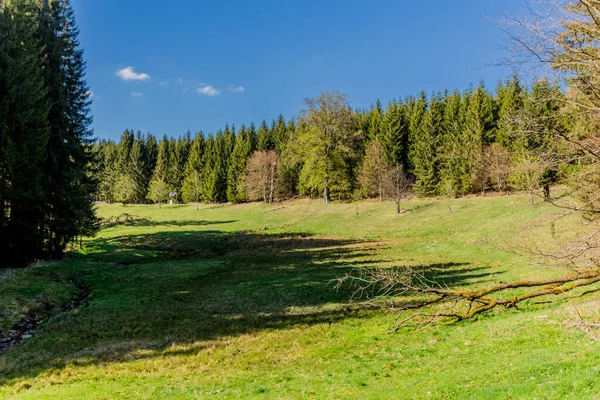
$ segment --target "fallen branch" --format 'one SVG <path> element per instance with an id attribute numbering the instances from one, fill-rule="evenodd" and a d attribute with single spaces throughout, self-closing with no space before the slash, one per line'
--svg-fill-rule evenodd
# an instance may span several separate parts
<path id="1" fill-rule="evenodd" d="M 498 308 L 506 309 L 515 308 L 521 303 L 538 297 L 567 294 L 578 288 L 593 285 L 600 282 L 600 269 L 574 272 L 560 277 L 542 280 L 529 280 L 501 283 L 479 289 L 474 291 L 443 287 L 439 284 L 408 268 L 398 269 L 358 269 L 336 280 L 336 290 L 348 285 L 353 290 L 352 297 L 364 299 L 364 303 L 381 304 L 380 300 L 387 300 L 388 304 L 382 306 L 398 314 L 395 324 L 396 330 L 403 326 L 419 327 L 438 322 L 451 323 L 472 318 Z M 412 302 L 397 302 L 397 296 L 411 295 L 417 297 Z M 578 297 L 598 291 L 600 288 L 594 288 L 579 294 Z M 517 294 L 507 293 L 516 290 L 522 292 Z"/>
<path id="2" fill-rule="evenodd" d="M 276 211 L 282 209 L 286 208 L 284 207 L 277 207 L 279 208 L 275 208 L 267 210 L 261 212 L 261 214 L 264 213 Z"/>

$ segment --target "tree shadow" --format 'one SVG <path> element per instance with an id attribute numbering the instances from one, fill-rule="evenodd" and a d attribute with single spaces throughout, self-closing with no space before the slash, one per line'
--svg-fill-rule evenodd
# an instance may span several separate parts
<path id="1" fill-rule="evenodd" d="M 307 234 L 284 234 L 234 233 L 215 230 L 198 231 L 164 231 L 156 233 L 93 239 L 90 244 L 90 254 L 81 256 L 80 261 L 63 267 L 73 276 L 85 284 L 90 292 L 86 307 L 58 315 L 44 323 L 34 338 L 24 342 L 16 349 L 3 356 L 0 365 L 0 384 L 8 384 L 14 379 L 35 376 L 49 368 L 59 368 L 70 363 L 91 365 L 143 358 L 159 357 L 174 345 L 184 345 L 189 352 L 200 352 L 204 341 L 264 331 L 338 322 L 345 319 L 368 317 L 373 310 L 350 303 L 351 292 L 347 290 L 334 291 L 331 281 L 358 267 L 376 267 L 383 261 L 378 243 L 374 241 L 317 237 Z M 483 268 L 469 268 L 463 263 L 423 265 L 416 268 L 434 279 L 442 279 L 455 285 L 492 275 Z"/>

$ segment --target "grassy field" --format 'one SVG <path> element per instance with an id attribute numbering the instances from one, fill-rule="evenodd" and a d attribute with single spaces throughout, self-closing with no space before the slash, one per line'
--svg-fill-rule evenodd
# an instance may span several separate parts
<path id="1" fill-rule="evenodd" d="M 255 204 L 232 206 L 204 205 L 197 212 L 194 206 L 139 206 L 101 205 L 97 213 L 105 219 L 126 213 L 136 217 L 130 222 L 105 228 L 66 261 L 45 264 L 0 277 L 0 331 L 3 335 L 22 315 L 65 308 L 77 291 L 71 280 L 81 281 L 90 291 L 85 306 L 57 313 L 39 326 L 34 335 L 0 358 L 0 397 L 22 399 L 207 398 L 286 398 L 373 399 L 522 398 L 591 399 L 600 396 L 600 344 L 571 323 L 575 317 L 598 318 L 598 300 L 592 297 L 489 314 L 472 321 L 390 333 L 395 316 L 351 300 L 349 290 L 335 291 L 330 281 L 357 267 L 395 267 L 408 265 L 425 270 L 432 278 L 450 285 L 484 285 L 493 282 L 553 275 L 561 272 L 534 264 L 531 260 L 497 248 L 504 243 L 548 243 L 556 248 L 587 228 L 576 217 L 547 224 L 556 210 L 548 206 L 529 207 L 525 196 L 455 199 L 451 213 L 443 200 L 409 200 L 405 205 L 409 211 L 396 216 L 393 203 L 363 202 L 356 216 L 354 204 L 325 204 L 304 200 L 270 206 Z"/>

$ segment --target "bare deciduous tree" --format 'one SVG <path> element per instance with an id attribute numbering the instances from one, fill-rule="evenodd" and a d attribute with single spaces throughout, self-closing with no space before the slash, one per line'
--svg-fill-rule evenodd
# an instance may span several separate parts
<path id="1" fill-rule="evenodd" d="M 387 187 L 387 191 L 396 204 L 396 210 L 397 214 L 401 214 L 401 201 L 409 195 L 412 185 L 412 180 L 406 173 L 402 164 L 399 164 L 390 168 L 388 172 L 385 180 Z"/>
<path id="2" fill-rule="evenodd" d="M 274 199 L 276 179 L 279 162 L 278 157 L 275 151 L 272 150 L 268 151 L 260 151 L 254 152 L 248 161 L 245 176 L 242 182 L 244 192 L 250 200 L 262 199 L 266 203 L 272 203 Z"/>
<path id="3" fill-rule="evenodd" d="M 514 116 L 517 133 L 532 143 L 543 138 L 532 152 L 523 152 L 516 172 L 523 187 L 533 193 L 546 171 L 551 170 L 559 163 L 571 163 L 575 160 L 584 165 L 583 170 L 571 178 L 571 195 L 556 199 L 550 198 L 547 188 L 543 191 L 546 200 L 569 213 L 582 212 L 596 224 L 600 221 L 600 144 L 600 30 L 600 0 L 545 0 L 535 2 L 529 19 L 506 18 L 510 56 L 508 62 L 517 66 L 532 65 L 535 71 L 552 72 L 567 90 L 565 95 L 560 91 L 541 87 L 532 109 Z M 338 280 L 338 287 L 349 283 L 353 288 L 355 296 L 362 296 L 377 304 L 379 299 L 397 299 L 408 294 L 411 300 L 392 304 L 388 307 L 399 314 L 396 326 L 411 325 L 419 326 L 440 321 L 460 321 L 499 308 L 515 308 L 524 302 L 544 296 L 558 296 L 558 300 L 598 292 L 600 279 L 600 228 L 590 235 L 585 235 L 566 245 L 564 251 L 550 252 L 520 248 L 531 255 L 537 255 L 558 265 L 571 268 L 571 273 L 553 278 L 499 283 L 475 290 L 445 287 L 428 279 L 421 273 L 410 268 L 361 270 L 346 275 Z M 535 112 L 535 106 L 547 107 L 550 103 L 554 109 L 551 113 Z"/>
<path id="4" fill-rule="evenodd" d="M 488 175 L 494 189 L 499 192 L 506 190 L 507 181 L 510 171 L 510 156 L 509 152 L 497 143 L 494 143 L 487 148 L 486 148 L 484 157 L 487 161 L 488 167 Z"/>
<path id="5" fill-rule="evenodd" d="M 392 168 L 388 163 L 382 147 L 378 140 L 373 140 L 368 146 L 364 160 L 359 171 L 358 183 L 369 195 L 376 194 L 382 202 L 386 194 L 385 192 L 387 187 L 390 186 L 388 181 L 391 177 L 390 173 Z"/>

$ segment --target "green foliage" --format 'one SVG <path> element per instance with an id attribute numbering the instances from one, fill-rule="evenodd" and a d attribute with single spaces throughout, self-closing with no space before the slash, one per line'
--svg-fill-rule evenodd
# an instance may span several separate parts
<path id="1" fill-rule="evenodd" d="M 412 141 L 413 161 L 413 172 L 415 176 L 415 191 L 422 195 L 427 196 L 435 195 L 437 192 L 437 186 L 439 181 L 437 165 L 438 161 L 437 146 L 440 137 L 443 133 L 442 123 L 443 119 L 445 106 L 442 100 L 439 96 L 433 96 L 430 101 L 421 122 L 418 130 L 414 133 Z"/>
<path id="2" fill-rule="evenodd" d="M 238 203 L 246 199 L 245 198 L 241 183 L 246 167 L 247 162 L 251 154 L 252 139 L 249 131 L 246 130 L 244 126 L 242 126 L 236 137 L 234 147 L 231 155 L 227 178 L 227 201 L 234 203 Z"/>
<path id="3" fill-rule="evenodd" d="M 302 193 L 311 194 L 322 191 L 325 204 L 329 202 L 331 194 L 348 194 L 352 189 L 352 173 L 350 160 L 356 156 L 357 143 L 359 138 L 354 129 L 353 115 L 348 106 L 345 95 L 335 92 L 327 92 L 314 99 L 306 99 L 307 110 L 302 116 L 303 124 L 297 127 L 296 132 L 302 153 L 305 161 L 299 179 L 300 189 Z"/>
<path id="4" fill-rule="evenodd" d="M 406 113 L 406 108 L 403 104 L 399 104 L 394 101 L 389 104 L 382 121 L 378 137 L 386 156 L 387 160 L 390 165 L 395 165 L 399 163 L 406 164 L 408 156 L 408 135 L 409 125 Z"/>
<path id="5" fill-rule="evenodd" d="M 124 205 L 135 203 L 138 199 L 138 194 L 135 180 L 132 176 L 128 174 L 124 174 L 119 177 L 116 183 L 114 191 L 115 191 L 115 200 L 122 203 Z"/>
<path id="6" fill-rule="evenodd" d="M 275 147 L 275 142 L 272 130 L 268 126 L 264 119 L 261 124 L 256 133 L 256 151 L 264 151 L 273 150 Z"/>
<path id="7" fill-rule="evenodd" d="M 110 192 L 121 173 L 145 170 L 141 185 L 148 186 L 148 178 L 164 180 L 175 190 L 179 201 L 197 201 L 198 195 L 205 202 L 240 202 L 245 200 L 241 179 L 248 159 L 254 151 L 269 151 L 276 148 L 278 159 L 276 195 L 280 200 L 301 195 L 316 196 L 322 194 L 326 202 L 332 197 L 349 198 L 359 184 L 359 170 L 364 161 L 369 144 L 377 139 L 389 166 L 403 165 L 417 194 L 424 196 L 446 195 L 451 184 L 454 197 L 487 190 L 507 190 L 507 174 L 518 164 L 515 158 L 507 160 L 505 154 L 546 151 L 562 154 L 565 150 L 554 145 L 550 136 L 582 129 L 572 118 L 558 117 L 563 96 L 558 87 L 547 81 L 535 82 L 529 90 L 521 85 L 517 76 L 499 84 L 496 96 L 488 92 L 483 83 L 462 93 L 457 90 L 427 97 L 422 91 L 418 96 L 390 102 L 385 109 L 378 100 L 370 109 L 351 110 L 346 103 L 342 108 L 334 102 L 332 93 L 324 93 L 317 99 L 309 99 L 312 103 L 307 112 L 287 122 L 281 114 L 269 126 L 264 119 L 257 131 L 252 123 L 238 132 L 228 125 L 205 139 L 203 135 L 193 151 L 191 133 L 174 140 L 164 137 L 158 145 L 151 134 L 144 140 L 139 132 L 135 137 L 128 129 L 119 143 L 116 162 L 111 142 L 98 143 L 97 153 L 101 154 L 101 188 L 98 198 L 110 201 L 115 197 Z M 129 165 L 123 166 L 124 154 L 131 153 L 137 140 L 141 142 L 141 161 L 134 161 L 129 155 Z M 567 170 L 560 166 L 553 166 L 552 171 Z M 566 174 L 553 174 L 557 179 Z M 142 199 L 146 190 L 140 189 Z"/>
<path id="8" fill-rule="evenodd" d="M 21 266 L 35 259 L 60 258 L 66 246 L 79 235 L 92 233 L 96 224 L 92 205 L 96 191 L 96 175 L 93 164 L 97 155 L 91 148 L 89 107 L 90 103 L 88 89 L 84 79 L 85 67 L 77 36 L 78 32 L 69 0 L 39 0 L 0 1 L 0 253 L 10 255 L 5 264 Z"/>
<path id="9" fill-rule="evenodd" d="M 166 181 L 162 179 L 158 178 L 152 180 L 149 187 L 147 196 L 149 200 L 159 204 L 166 203 L 169 198 L 169 194 L 172 189 Z"/>
<path id="10" fill-rule="evenodd" d="M 201 182 L 200 178 L 202 175 L 202 161 L 205 147 L 203 134 L 199 133 L 193 140 L 186 166 L 185 167 L 185 178 L 183 183 L 182 192 L 183 200 L 186 202 L 199 201 L 200 197 L 200 188 Z"/>

